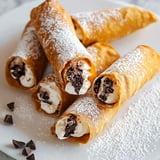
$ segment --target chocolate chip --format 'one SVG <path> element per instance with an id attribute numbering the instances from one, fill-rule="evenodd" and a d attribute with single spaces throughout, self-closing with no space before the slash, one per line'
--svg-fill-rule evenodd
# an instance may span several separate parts
<path id="1" fill-rule="evenodd" d="M 4 122 L 10 125 L 13 125 L 13 120 L 12 115 L 9 115 L 7 114 L 4 119 Z"/>
<path id="2" fill-rule="evenodd" d="M 44 100 L 48 100 L 49 98 L 48 92 L 40 92 L 40 97 L 44 99 Z"/>
<path id="3" fill-rule="evenodd" d="M 27 156 L 33 151 L 29 148 L 31 147 L 25 147 L 22 151 L 22 155 Z"/>
<path id="4" fill-rule="evenodd" d="M 27 160 L 35 160 L 35 158 L 34 154 L 32 154 L 25 159 Z"/>
<path id="5" fill-rule="evenodd" d="M 33 150 L 37 149 L 36 148 L 36 146 L 33 140 L 30 140 L 26 145 L 26 147 L 28 147 Z"/>
<path id="6" fill-rule="evenodd" d="M 39 95 L 42 100 L 44 103 L 48 103 L 50 105 L 53 103 L 49 101 L 49 96 L 48 92 L 44 91 L 40 91 L 40 94 Z"/>
<path id="7" fill-rule="evenodd" d="M 13 112 L 15 107 L 14 104 L 16 103 L 13 102 L 11 102 L 7 104 L 7 106 L 9 109 L 10 110 Z"/>
<path id="8" fill-rule="evenodd" d="M 13 140 L 12 141 L 12 142 L 14 146 L 14 147 L 18 149 L 19 148 L 23 148 L 25 145 L 25 143 L 21 141 Z"/>
<path id="9" fill-rule="evenodd" d="M 72 67 L 69 68 L 67 72 L 67 76 L 70 81 L 71 82 L 73 87 L 75 88 L 75 91 L 78 95 L 79 93 L 79 92 L 83 84 L 84 78 L 83 80 L 82 73 L 83 71 L 77 67 L 79 67 L 77 64 L 76 68 Z"/>
<path id="10" fill-rule="evenodd" d="M 98 93 L 100 86 L 102 77 L 98 78 L 95 82 L 94 87 L 94 92 L 97 93 Z"/>
<path id="11" fill-rule="evenodd" d="M 79 92 L 83 84 L 84 78 L 83 80 L 82 75 L 78 74 L 76 75 L 74 75 L 74 81 L 72 83 L 73 87 L 74 85 L 75 91 L 78 95 L 79 93 Z"/>
<path id="12" fill-rule="evenodd" d="M 73 115 L 69 115 L 71 116 L 67 119 L 67 124 L 65 129 L 65 133 L 64 137 L 68 137 L 72 134 L 73 134 L 77 125 L 76 117 L 77 118 L 76 116 L 72 114 Z"/>
<path id="13" fill-rule="evenodd" d="M 72 75 L 74 71 L 74 67 L 70 67 L 67 71 L 67 76 L 71 76 Z"/>
<path id="14" fill-rule="evenodd" d="M 104 102 L 108 99 L 107 98 L 105 94 L 101 94 L 101 96 L 100 94 L 98 98 L 103 102 Z"/>
<path id="15" fill-rule="evenodd" d="M 104 83 L 103 84 L 108 87 L 112 87 L 113 85 L 113 81 L 111 79 L 107 78 L 105 78 L 104 82 L 103 80 Z"/>
<path id="16" fill-rule="evenodd" d="M 14 66 L 10 68 L 11 72 L 12 75 L 17 79 L 18 79 L 23 75 L 25 75 L 25 65 L 23 62 L 22 64 L 16 65 L 14 65 Z"/>
<path id="17" fill-rule="evenodd" d="M 105 78 L 105 80 L 103 82 L 103 93 L 102 91 L 101 95 L 97 96 L 99 97 L 97 98 L 103 102 L 105 102 L 107 99 L 107 95 L 105 94 L 109 93 L 113 93 L 114 91 L 114 89 L 110 87 L 114 86 L 113 85 L 113 81 L 111 79 L 107 78 Z"/>
<path id="18" fill-rule="evenodd" d="M 113 93 L 114 91 L 115 90 L 109 87 L 105 87 L 104 89 L 105 93 Z"/>
<path id="19" fill-rule="evenodd" d="M 67 72 L 67 76 L 71 76 L 74 71 L 74 67 L 70 67 Z"/>

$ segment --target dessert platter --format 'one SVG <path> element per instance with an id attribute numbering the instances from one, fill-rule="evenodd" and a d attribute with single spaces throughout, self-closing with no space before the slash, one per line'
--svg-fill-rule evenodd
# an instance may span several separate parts
<path id="1" fill-rule="evenodd" d="M 16 159 L 39 160 L 64 159 L 104 160 L 117 159 L 130 160 L 140 159 L 147 160 L 160 158 L 160 114 L 160 47 L 159 42 L 160 32 L 159 28 L 160 26 L 159 17 L 151 11 L 128 4 L 106 0 L 80 0 L 76 1 L 72 0 L 41 0 L 26 4 L 8 13 L 0 18 L 1 23 L 0 30 L 0 69 L 1 73 L 0 86 L 0 91 L 1 95 L 0 100 L 0 148 L 2 151 Z"/>

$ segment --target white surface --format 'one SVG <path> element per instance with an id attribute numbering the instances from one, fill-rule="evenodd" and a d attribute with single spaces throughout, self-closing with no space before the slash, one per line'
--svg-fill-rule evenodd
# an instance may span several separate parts
<path id="1" fill-rule="evenodd" d="M 157 13 L 158 14 L 160 14 L 160 9 L 159 0 L 120 0 L 118 1 L 125 2 L 137 5 L 143 7 L 147 9 L 149 9 Z M 21 5 L 27 2 L 35 1 L 39 1 L 37 0 L 0 0 L 0 15 L 4 14 L 9 11 L 15 8 L 16 7 Z"/>
<path id="2" fill-rule="evenodd" d="M 21 156 L 21 150 L 14 150 L 11 144 L 12 139 L 22 140 L 26 142 L 32 139 L 36 141 L 37 149 L 34 153 L 37 160 L 43 160 L 76 160 L 88 160 L 92 159 L 97 160 L 107 159 L 107 154 L 109 153 L 103 151 L 104 146 L 99 146 L 98 151 L 98 156 L 93 157 L 95 156 L 94 150 L 92 147 L 96 146 L 97 138 L 88 144 L 86 145 L 78 145 L 59 141 L 55 138 L 50 135 L 50 127 L 54 120 L 53 118 L 45 116 L 44 114 L 37 113 L 31 101 L 30 94 L 10 87 L 6 83 L 4 74 L 5 64 L 6 60 L 16 47 L 19 38 L 24 26 L 29 18 L 29 13 L 31 9 L 38 4 L 38 1 L 30 3 L 16 9 L 5 15 L 0 18 L 1 25 L 0 26 L 0 71 L 1 75 L 0 82 L 0 148 L 3 151 L 19 160 L 25 159 L 26 158 Z M 151 46 L 160 52 L 159 38 L 160 36 L 160 22 L 152 25 L 120 40 L 116 41 L 111 44 L 121 53 L 125 53 L 134 48 L 140 44 L 146 44 Z M 67 10 L 71 12 L 86 11 L 105 8 L 114 7 L 119 7 L 124 5 L 113 2 L 109 2 L 105 0 L 94 0 L 94 2 L 91 0 L 61 0 L 62 4 Z M 151 141 L 149 144 L 153 149 L 153 153 L 149 152 L 146 144 L 145 154 L 142 158 L 146 160 L 152 159 L 152 160 L 160 158 L 160 153 L 158 150 L 160 147 L 160 137 L 156 139 L 157 143 Z M 141 94 L 128 101 L 123 110 L 119 113 L 117 118 L 117 122 L 120 121 L 125 114 L 127 110 L 127 106 L 133 101 L 137 101 Z M 6 114 L 13 114 L 13 119 L 15 123 L 14 126 L 5 126 L 3 123 L 3 119 Z M 12 113 L 7 109 L 6 104 L 12 101 L 15 101 L 16 110 Z M 127 160 L 131 160 L 138 152 L 129 148 L 129 151 L 134 155 L 126 155 L 125 158 Z M 103 134 L 110 132 L 112 128 L 110 125 L 103 133 L 100 137 L 103 141 Z M 149 83 L 148 88 L 153 86 L 152 85 L 159 79 L 155 79 Z M 117 150 L 120 149 L 119 142 L 117 142 Z M 113 159 L 117 159 L 113 152 Z M 154 116 L 160 117 L 160 115 L 156 115 Z M 104 152 L 101 155 L 100 151 Z M 159 129 L 160 125 L 156 127 Z M 132 145 L 135 147 L 136 143 Z M 154 113 L 151 113 L 153 117 Z M 115 139 L 117 138 L 115 134 Z M 120 153 L 123 154 L 123 151 Z M 101 143 L 105 145 L 107 144 Z"/>

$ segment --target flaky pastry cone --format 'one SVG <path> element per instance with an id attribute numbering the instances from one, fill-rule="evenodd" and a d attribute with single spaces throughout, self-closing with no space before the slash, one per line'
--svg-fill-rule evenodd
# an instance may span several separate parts
<path id="1" fill-rule="evenodd" d="M 6 63 L 5 72 L 6 70 L 6 78 L 9 84 L 14 87 L 25 90 L 28 90 L 34 87 L 42 77 L 44 70 L 46 66 L 47 60 L 44 53 L 39 41 L 35 32 L 35 28 L 32 25 L 30 21 L 26 26 L 19 42 L 16 50 L 8 59 Z"/>
<path id="2" fill-rule="evenodd" d="M 32 99 L 36 106 L 39 111 L 43 111 L 48 114 L 53 115 L 59 116 L 75 99 L 78 96 L 74 96 L 67 93 L 62 90 L 60 84 L 58 80 L 55 76 L 54 73 L 52 73 L 43 78 L 39 83 L 32 91 Z M 90 53 L 94 63 L 96 64 L 97 72 L 97 74 L 101 73 L 103 71 L 110 65 L 119 58 L 119 55 L 116 50 L 109 45 L 105 43 L 96 43 L 88 47 L 87 48 L 88 52 Z"/>
<path id="3" fill-rule="evenodd" d="M 126 7 L 122 8 L 119 8 L 102 10 L 90 12 L 87 12 L 77 13 L 72 16 L 73 23 L 74 23 L 77 35 L 81 41 L 85 46 L 87 46 L 92 43 L 101 41 L 104 42 L 110 42 L 114 40 L 118 39 L 146 26 L 152 23 L 157 21 L 157 17 L 150 11 L 141 9 L 136 7 Z"/>
<path id="4" fill-rule="evenodd" d="M 90 55 L 85 48 L 81 43 L 77 37 L 74 28 L 70 15 L 64 10 L 57 0 L 46 0 L 46 1 L 32 10 L 31 15 L 31 19 L 33 24 L 36 29 L 38 37 L 45 51 L 47 57 L 50 63 L 54 69 L 54 71 L 59 80 L 62 87 L 66 92 L 70 94 L 77 95 L 85 94 L 90 87 L 93 79 L 96 75 L 95 67 L 93 63 Z"/>
<path id="5" fill-rule="evenodd" d="M 134 49 L 134 50 L 118 60 L 96 78 L 93 83 L 92 88 L 92 92 L 96 101 L 97 101 L 98 105 L 104 107 L 108 108 L 117 107 L 121 105 L 128 99 L 137 91 L 160 70 L 160 54 L 158 54 L 155 50 L 148 46 L 142 45 L 141 45 Z"/>

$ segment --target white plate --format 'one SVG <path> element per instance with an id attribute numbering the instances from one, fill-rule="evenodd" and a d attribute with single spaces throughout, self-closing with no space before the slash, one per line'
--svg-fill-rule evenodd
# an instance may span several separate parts
<path id="1" fill-rule="evenodd" d="M 48 117 L 43 114 L 37 113 L 35 110 L 30 97 L 30 94 L 10 87 L 6 82 L 5 79 L 4 69 L 6 60 L 8 57 L 14 50 L 18 42 L 19 38 L 24 26 L 29 18 L 29 13 L 32 8 L 40 3 L 40 0 L 35 2 L 26 4 L 21 7 L 16 9 L 5 15 L 0 18 L 0 71 L 1 75 L 0 80 L 0 149 L 10 155 L 18 159 L 26 159 L 21 154 L 21 150 L 16 150 L 12 147 L 11 143 L 12 139 L 22 140 L 26 142 L 31 139 L 36 140 L 37 150 L 34 152 L 37 160 L 80 160 L 82 159 L 87 160 L 91 159 L 100 160 L 109 159 L 110 153 L 104 151 L 105 146 L 100 145 L 112 145 L 107 143 L 97 142 L 98 138 L 94 139 L 93 141 L 86 145 L 78 145 L 60 141 L 50 135 L 50 125 L 54 123 L 54 118 Z M 146 44 L 151 46 L 160 52 L 160 43 L 159 39 L 160 35 L 160 24 L 159 22 L 146 28 L 113 43 L 111 44 L 121 53 L 125 53 L 133 49 L 140 44 Z M 124 6 L 126 4 L 102 0 L 61 0 L 62 5 L 71 13 L 72 12 L 85 11 Z M 141 159 L 157 159 L 160 157 L 160 153 L 157 147 L 160 147 L 160 135 L 156 137 L 157 142 L 155 145 L 155 142 L 151 143 L 146 142 L 146 150 L 144 149 L 138 153 L 138 149 L 137 147 L 137 151 L 132 150 L 138 144 L 133 144 L 133 148 L 129 148 L 129 151 L 132 155 L 125 154 L 121 148 L 119 141 L 115 150 L 118 150 L 118 155 L 121 155 L 122 157 L 117 158 L 116 152 L 111 153 L 112 155 L 112 159 L 122 159 L 123 156 L 125 160 L 138 159 L 138 154 L 143 156 Z M 127 111 L 128 107 L 132 101 L 137 101 L 139 97 L 141 92 L 143 93 L 143 89 L 149 89 L 155 83 L 159 80 L 155 78 L 140 91 L 137 96 L 128 101 L 123 110 L 121 110 L 116 118 L 116 121 L 120 121 Z M 13 114 L 14 121 L 15 122 L 14 126 L 5 126 L 3 123 L 4 116 L 7 114 Z M 12 113 L 7 109 L 6 104 L 11 101 L 15 101 L 16 110 Z M 102 141 L 104 136 L 114 127 L 114 122 L 113 125 L 108 127 L 101 136 Z M 154 146 L 152 154 L 151 151 L 148 151 L 148 144 L 151 148 Z M 160 123 L 157 127 L 157 131 L 160 131 Z M 160 115 L 157 116 L 157 121 L 159 121 L 158 117 L 160 117 Z M 100 144 L 98 148 L 96 149 L 97 145 Z M 152 136 L 150 136 L 151 140 L 152 142 Z M 95 149 L 98 150 L 95 153 Z M 115 135 L 115 139 L 117 138 Z"/>

